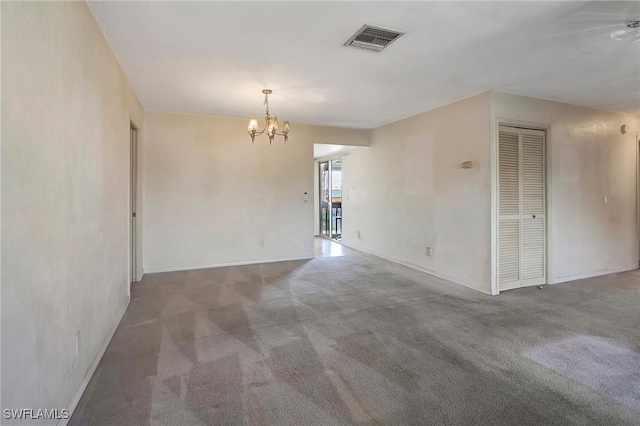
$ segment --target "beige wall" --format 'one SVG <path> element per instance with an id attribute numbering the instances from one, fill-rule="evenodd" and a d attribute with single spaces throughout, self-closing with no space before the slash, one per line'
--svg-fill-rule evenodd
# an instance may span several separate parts
<path id="1" fill-rule="evenodd" d="M 110 337 L 129 301 L 129 118 L 143 125 L 143 112 L 85 2 L 2 2 L 2 227 L 2 408 L 64 408 L 68 405 Z M 80 352 L 75 355 L 75 334 L 81 332 Z"/>
<path id="2" fill-rule="evenodd" d="M 325 143 L 348 145 L 368 144 L 367 131 L 293 124 L 289 142 L 285 144 L 279 136 L 270 147 L 267 136 L 258 137 L 253 145 L 246 131 L 248 119 L 146 111 L 145 116 L 146 141 L 144 155 L 145 159 L 144 192 L 146 213 L 144 217 L 145 235 L 144 270 L 150 272 L 196 268 L 231 264 L 313 257 L 313 190 L 314 174 L 313 143 Z M 308 193 L 308 201 L 304 203 L 304 192 Z"/>
<path id="3" fill-rule="evenodd" d="M 343 242 L 349 246 L 407 264 L 484 292 L 490 292 L 490 256 L 491 190 L 490 123 L 489 116 L 490 94 L 485 93 L 375 129 L 371 133 L 371 148 L 353 152 L 343 157 L 343 215 L 344 219 Z M 473 161 L 473 169 L 461 169 L 462 161 Z M 425 253 L 427 245 L 433 247 L 433 257 L 427 257 Z"/>
<path id="4" fill-rule="evenodd" d="M 496 292 L 496 256 L 491 256 L 496 244 L 496 193 L 492 189 L 495 183 L 496 123 L 548 128 L 547 174 L 548 182 L 548 283 L 554 283 L 637 268 L 638 246 L 636 179 L 637 157 L 636 136 L 640 131 L 640 117 L 506 94 L 491 92 L 458 102 L 373 130 L 371 148 L 351 153 L 343 158 L 344 193 L 343 200 L 344 233 L 343 240 L 347 245 L 416 267 L 484 292 Z M 460 162 L 473 160 L 473 169 L 460 169 Z M 433 246 L 433 257 L 424 256 L 426 246 Z M 623 124 L 629 125 L 629 133 L 622 135 L 619 128 Z M 603 196 L 608 196 L 608 205 L 603 204 Z"/>
<path id="5" fill-rule="evenodd" d="M 636 135 L 640 133 L 640 116 L 599 110 L 561 103 L 491 92 L 492 140 L 495 155 L 496 137 L 495 126 L 499 123 L 531 124 L 549 128 L 547 144 L 547 173 L 549 232 L 548 247 L 549 273 L 548 282 L 559 282 L 636 268 L 638 263 L 638 237 L 636 207 L 636 176 L 637 154 Z M 622 124 L 628 124 L 629 132 L 623 136 L 619 130 Z M 603 204 L 603 196 L 608 196 L 608 205 Z"/>

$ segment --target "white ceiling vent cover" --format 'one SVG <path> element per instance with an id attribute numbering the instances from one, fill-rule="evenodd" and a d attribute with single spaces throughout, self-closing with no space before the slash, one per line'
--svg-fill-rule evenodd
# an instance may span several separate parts
<path id="1" fill-rule="evenodd" d="M 356 32 L 344 45 L 358 48 L 380 52 L 390 45 L 390 44 L 405 33 L 402 32 L 368 25 L 364 25 L 361 29 Z"/>

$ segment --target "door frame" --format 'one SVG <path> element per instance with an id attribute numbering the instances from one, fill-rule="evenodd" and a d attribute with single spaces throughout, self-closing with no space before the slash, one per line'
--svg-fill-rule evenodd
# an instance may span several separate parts
<path id="1" fill-rule="evenodd" d="M 317 164 L 318 166 L 316 171 L 318 176 L 318 185 L 317 189 L 318 205 L 318 235 L 321 237 L 325 237 L 331 240 L 331 211 L 332 207 L 331 194 L 331 160 L 320 160 Z M 327 202 L 329 215 L 328 230 L 327 228 L 328 235 L 324 235 L 322 232 L 323 225 L 322 208 L 322 191 L 321 189 L 323 185 L 322 173 L 321 166 L 325 163 L 327 164 L 328 184 L 328 200 Z"/>
<path id="2" fill-rule="evenodd" d="M 545 284 L 552 284 L 552 277 L 553 265 L 552 260 L 553 246 L 552 241 L 553 218 L 551 214 L 552 208 L 552 200 L 550 194 L 552 187 L 552 176 L 551 172 L 552 162 L 550 145 L 551 135 L 551 125 L 547 123 L 534 122 L 496 116 L 491 125 L 491 243 L 491 294 L 496 295 L 500 294 L 498 271 L 499 212 L 499 195 L 498 178 L 499 174 L 498 163 L 498 142 L 499 126 L 505 126 L 544 131 L 545 135 L 545 201 Z"/>
<path id="3" fill-rule="evenodd" d="M 140 216 L 141 196 L 140 171 L 140 145 L 141 126 L 134 117 L 129 116 L 129 167 L 128 190 L 129 197 L 127 217 L 128 215 L 128 246 L 129 250 L 128 255 L 128 268 L 129 296 L 131 283 L 138 282 L 141 278 L 139 273 L 141 257 L 139 251 L 141 244 L 141 234 L 140 230 L 141 226 Z M 132 215 L 134 210 L 135 203 L 135 227 Z M 133 140 L 132 134 L 135 130 L 135 141 Z M 134 193 L 131 192 L 135 189 Z"/>
<path id="4" fill-rule="evenodd" d="M 636 249 L 636 259 L 638 259 L 638 267 L 640 267 L 640 136 L 636 134 L 635 139 L 636 168 L 636 217 L 637 221 L 636 225 L 636 236 L 637 240 Z"/>
<path id="5" fill-rule="evenodd" d="M 336 224 L 336 230 L 335 234 L 331 231 L 330 233 L 332 241 L 336 241 L 335 239 L 338 235 L 338 229 L 340 229 L 340 238 L 342 235 L 342 202 L 343 198 L 342 183 L 342 156 L 329 160 L 330 164 L 330 196 L 331 200 L 330 223 L 330 227 L 332 228 L 334 219 Z M 340 228 L 338 228 L 338 218 L 333 216 L 333 211 L 335 207 L 333 200 L 334 178 L 335 169 L 334 168 L 333 162 L 340 162 L 340 173 L 341 177 L 340 192 Z M 337 209 L 335 214 L 337 215 Z"/>
<path id="6" fill-rule="evenodd" d="M 314 198 L 318 204 L 313 206 L 316 213 L 314 213 L 314 236 L 323 237 L 327 237 L 321 233 L 321 228 L 320 224 L 321 220 L 320 209 L 321 205 L 320 200 L 320 164 L 327 162 L 329 163 L 329 178 L 330 180 L 329 185 L 331 187 L 332 179 L 331 173 L 332 169 L 331 161 L 342 160 L 346 153 L 337 154 L 314 159 L 314 164 L 315 174 L 314 181 L 317 177 L 318 181 L 314 183 Z M 328 239 L 334 241 L 331 237 L 331 232 L 330 230 Z M 315 231 L 315 226 L 318 226 L 317 233 Z M 315 214 L 318 213 L 318 217 L 316 221 Z M 330 187 L 330 196 L 331 194 L 331 189 Z"/>

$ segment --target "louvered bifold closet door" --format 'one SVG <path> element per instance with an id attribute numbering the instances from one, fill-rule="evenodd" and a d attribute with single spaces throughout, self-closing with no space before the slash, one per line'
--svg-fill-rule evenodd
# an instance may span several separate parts
<path id="1" fill-rule="evenodd" d="M 545 283 L 545 137 L 545 133 L 541 131 L 499 126 L 498 149 L 499 222 L 498 255 L 499 287 L 501 291 L 520 287 Z"/>
<path id="2" fill-rule="evenodd" d="M 522 240 L 521 251 L 521 272 L 522 286 L 544 284 L 545 280 L 545 164 L 544 141 L 545 133 L 541 131 L 521 129 L 521 187 L 522 209 L 521 236 Z"/>
<path id="3" fill-rule="evenodd" d="M 499 165 L 499 223 L 498 262 L 500 291 L 520 287 L 520 170 L 520 152 L 519 133 L 518 129 L 505 128 L 501 126 L 499 130 L 499 145 L 498 149 Z"/>

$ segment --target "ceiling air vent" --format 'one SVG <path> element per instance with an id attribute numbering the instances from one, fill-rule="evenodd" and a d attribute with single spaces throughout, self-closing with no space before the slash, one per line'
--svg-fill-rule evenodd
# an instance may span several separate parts
<path id="1" fill-rule="evenodd" d="M 404 34 L 405 33 L 387 29 L 368 25 L 364 25 L 361 29 L 356 32 L 344 45 L 358 48 L 380 52 L 390 45 L 391 43 Z"/>

